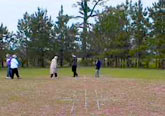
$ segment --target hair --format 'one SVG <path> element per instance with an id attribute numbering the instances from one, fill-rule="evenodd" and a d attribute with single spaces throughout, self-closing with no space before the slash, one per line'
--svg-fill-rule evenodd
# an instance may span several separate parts
<path id="1" fill-rule="evenodd" d="M 15 58 L 16 58 L 18 57 L 14 54 L 14 55 L 11 56 Z"/>
<path id="2" fill-rule="evenodd" d="M 6 54 L 7 59 L 9 56 L 10 58 L 10 54 Z"/>

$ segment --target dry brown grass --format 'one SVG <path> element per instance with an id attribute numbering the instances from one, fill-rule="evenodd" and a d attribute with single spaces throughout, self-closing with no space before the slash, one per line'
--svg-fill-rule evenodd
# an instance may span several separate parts
<path id="1" fill-rule="evenodd" d="M 0 116 L 165 116 L 165 83 L 156 81 L 133 80 L 127 79 L 117 79 L 105 77 L 100 78 L 86 77 L 84 76 L 77 79 L 70 77 L 68 77 L 52 80 L 45 78 L 24 80 L 26 79 L 18 80 L 0 80 Z"/>

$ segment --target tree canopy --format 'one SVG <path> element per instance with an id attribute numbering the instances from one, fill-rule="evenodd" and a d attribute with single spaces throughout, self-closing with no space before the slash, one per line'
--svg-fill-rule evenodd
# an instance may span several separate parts
<path id="1" fill-rule="evenodd" d="M 141 0 L 138 0 L 138 2 L 133 2 L 128 0 L 124 3 L 114 7 L 110 6 L 106 6 L 105 0 L 82 0 L 74 4 L 79 8 L 79 16 L 70 16 L 63 13 L 65 12 L 62 5 L 56 20 L 55 22 L 47 13 L 47 9 L 38 8 L 36 12 L 29 14 L 28 12 L 24 13 L 23 18 L 18 20 L 17 31 L 16 33 L 10 32 L 8 31 L 7 27 L 2 24 L 0 26 L 0 59 L 2 66 L 5 59 L 5 53 L 16 53 L 19 57 L 22 63 L 22 66 L 36 66 L 43 67 L 47 66 L 54 55 L 58 55 L 59 57 L 60 66 L 70 65 L 72 57 L 72 53 L 83 59 L 81 63 L 90 64 L 98 57 L 102 58 L 105 66 L 116 67 L 138 67 L 146 68 L 150 67 L 161 68 L 165 68 L 165 35 L 164 37 L 165 29 L 165 15 L 162 11 L 162 4 L 160 1 L 153 4 L 152 7 L 144 8 Z M 80 18 L 84 20 L 81 22 L 70 22 L 74 18 Z M 89 18 L 95 18 L 95 23 L 90 23 Z M 96 7 L 103 7 L 103 11 L 98 11 Z"/>

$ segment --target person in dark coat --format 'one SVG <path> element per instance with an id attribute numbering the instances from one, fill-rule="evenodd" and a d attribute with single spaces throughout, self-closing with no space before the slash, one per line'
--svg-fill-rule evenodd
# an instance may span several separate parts
<path id="1" fill-rule="evenodd" d="M 100 77 L 100 71 L 102 63 L 101 62 L 99 58 L 98 59 L 96 63 L 96 70 L 95 77 Z"/>
<path id="2" fill-rule="evenodd" d="M 72 55 L 73 59 L 72 63 L 72 67 L 73 77 L 77 77 L 78 76 L 77 71 L 77 57 L 74 55 Z"/>

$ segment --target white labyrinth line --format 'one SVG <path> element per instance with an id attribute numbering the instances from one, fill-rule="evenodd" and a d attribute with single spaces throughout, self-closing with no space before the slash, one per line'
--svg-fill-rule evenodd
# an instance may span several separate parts
<path id="1" fill-rule="evenodd" d="M 95 90 L 96 97 L 96 101 L 98 110 L 100 110 L 100 103 L 99 102 L 97 90 Z"/>
<path id="2" fill-rule="evenodd" d="M 85 88 L 85 107 L 86 113 L 88 111 L 87 106 L 87 90 Z"/>
<path id="3" fill-rule="evenodd" d="M 105 98 L 104 100 L 103 97 L 103 89 L 101 89 L 101 96 L 102 104 L 100 105 L 104 105 Z"/>
<path id="4" fill-rule="evenodd" d="M 85 91 L 84 95 L 85 93 L 84 98 L 85 96 L 84 103 L 85 101 L 84 106 L 87 113 L 88 109 L 87 106 L 88 108 L 87 99 L 87 95 L 86 82 L 86 77 L 84 75 L 84 89 L 85 89 L 84 93 Z"/>
<path id="5" fill-rule="evenodd" d="M 74 91 L 73 96 L 73 100 L 72 98 L 73 102 L 71 110 L 70 114 L 71 112 L 71 115 L 74 111 L 75 113 L 75 103 L 76 99 L 75 101 L 76 97 L 76 91 Z"/>

